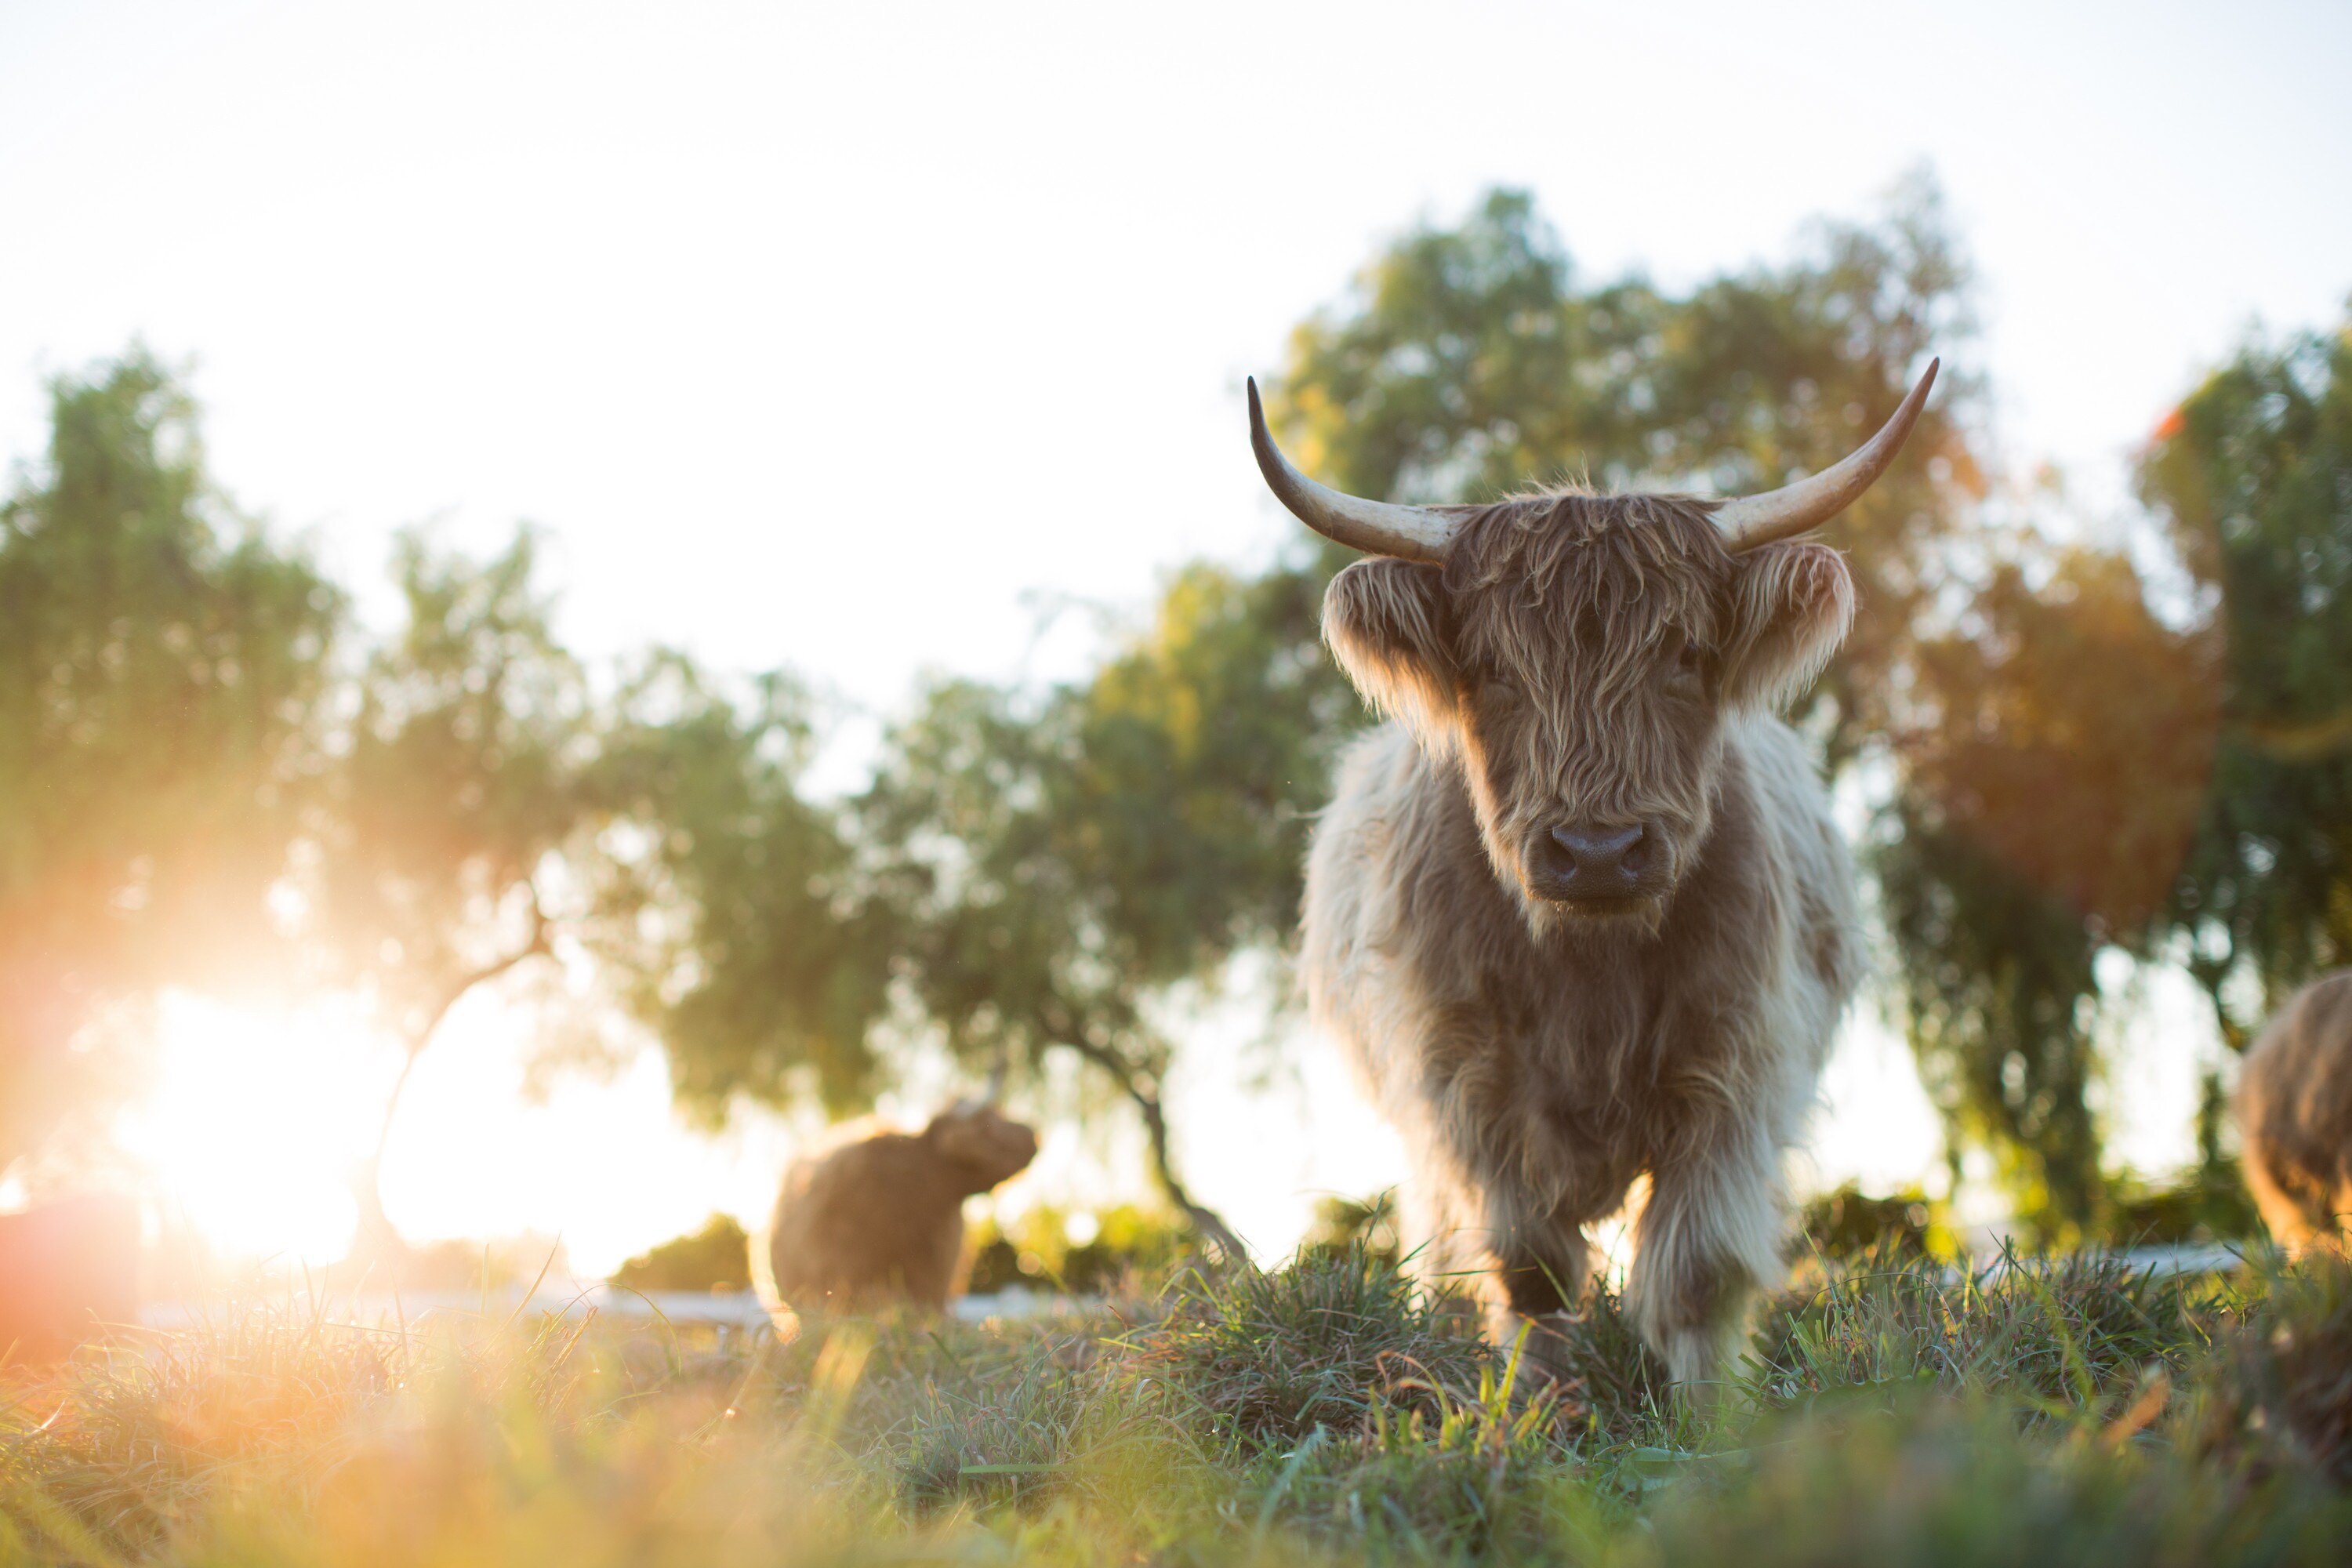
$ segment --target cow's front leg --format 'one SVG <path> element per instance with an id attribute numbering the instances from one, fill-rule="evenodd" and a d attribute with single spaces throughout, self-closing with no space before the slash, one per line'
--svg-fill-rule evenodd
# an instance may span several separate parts
<path id="1" fill-rule="evenodd" d="M 1629 1275 L 1626 1302 L 1636 1329 L 1678 1384 L 1704 1384 L 1718 1376 L 1754 1291 L 1773 1282 L 1781 1271 L 1786 1205 L 1776 1153 L 1764 1137 L 1752 1133 L 1713 1143 L 1694 1140 L 1706 1152 L 1652 1172 L 1652 1193 L 1635 1226 L 1635 1253 Z"/>
<path id="2" fill-rule="evenodd" d="M 1560 1221 L 1517 1226 L 1496 1242 L 1486 1290 L 1489 1340 L 1507 1352 L 1526 1331 L 1528 1357 L 1535 1363 L 1525 1375 L 1531 1380 L 1567 1373 L 1560 1353 L 1565 1343 L 1549 1322 L 1573 1307 L 1591 1286 L 1590 1247 L 1580 1225 Z"/>

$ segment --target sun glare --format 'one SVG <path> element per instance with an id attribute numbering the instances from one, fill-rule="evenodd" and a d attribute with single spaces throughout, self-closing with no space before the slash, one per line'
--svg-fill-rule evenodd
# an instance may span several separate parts
<path id="1" fill-rule="evenodd" d="M 235 1008 L 185 994 L 173 994 L 162 1005 L 154 1081 L 118 1123 L 117 1142 L 151 1173 L 167 1224 L 185 1223 L 224 1258 L 322 1264 L 341 1258 L 349 1247 L 358 1214 L 351 1184 L 370 1149 L 397 1058 L 342 1008 L 322 1005 L 291 1012 Z"/>

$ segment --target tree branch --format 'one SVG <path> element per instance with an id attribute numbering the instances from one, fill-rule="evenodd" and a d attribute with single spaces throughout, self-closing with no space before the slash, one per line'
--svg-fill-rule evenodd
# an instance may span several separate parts
<path id="1" fill-rule="evenodd" d="M 367 1161 L 364 1201 L 373 1212 L 362 1216 L 363 1225 L 388 1231 L 381 1194 L 382 1164 L 391 1131 L 415 1066 L 454 1005 L 473 989 L 500 976 L 532 957 L 552 953 L 548 939 L 548 921 L 534 883 L 529 883 L 531 921 L 529 941 L 516 950 L 453 980 L 430 1010 L 408 1034 L 404 1062 L 389 1095 L 372 1154 Z"/>
<path id="2" fill-rule="evenodd" d="M 1146 1127 L 1157 1176 L 1168 1196 L 1215 1250 L 1220 1263 L 1231 1266 L 1247 1263 L 1249 1255 L 1241 1240 L 1217 1213 L 1192 1199 L 1174 1172 L 1162 1101 L 1155 1089 L 1145 1085 L 1143 1074 L 1136 1065 L 1110 1048 L 1092 1043 L 1073 1028 L 1057 1042 L 1109 1072 L 1138 1108 Z"/>

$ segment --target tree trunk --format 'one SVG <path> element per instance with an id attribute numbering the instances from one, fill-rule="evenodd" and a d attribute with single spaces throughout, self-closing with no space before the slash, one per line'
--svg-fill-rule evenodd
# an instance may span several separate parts
<path id="1" fill-rule="evenodd" d="M 1085 1040 L 1074 1032 L 1059 1042 L 1112 1075 L 1140 1113 L 1148 1134 L 1156 1174 L 1167 1195 L 1215 1251 L 1217 1263 L 1228 1267 L 1244 1265 L 1250 1260 L 1245 1245 L 1216 1212 L 1192 1199 L 1174 1171 L 1163 1105 L 1156 1084 L 1142 1068 L 1111 1049 Z"/>
<path id="2" fill-rule="evenodd" d="M 404 1060 L 389 1095 L 373 1149 L 362 1166 L 355 1193 L 360 1211 L 352 1251 L 381 1251 L 386 1243 L 399 1240 L 385 1214 L 381 1187 L 382 1167 L 391 1131 L 415 1067 L 450 1010 L 471 990 L 501 975 L 531 957 L 550 953 L 546 919 L 534 891 L 531 902 L 532 923 L 530 940 L 522 947 L 482 967 L 456 978 L 423 1018 L 417 1021 L 404 1042 Z"/>

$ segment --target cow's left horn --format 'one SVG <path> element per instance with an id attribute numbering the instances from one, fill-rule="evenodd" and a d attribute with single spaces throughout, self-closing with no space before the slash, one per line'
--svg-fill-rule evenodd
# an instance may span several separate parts
<path id="1" fill-rule="evenodd" d="M 1725 501 L 1712 514 L 1730 550 L 1742 551 L 1807 531 L 1840 513 L 1881 477 L 1895 458 L 1919 416 L 1940 364 L 1935 359 L 1882 429 L 1859 449 L 1822 472 L 1766 493 Z"/>
<path id="2" fill-rule="evenodd" d="M 1365 500 L 1321 486 L 1297 470 L 1277 448 L 1266 426 L 1257 388 L 1252 377 L 1247 384 L 1254 452 L 1266 483 L 1282 503 L 1309 527 L 1338 542 L 1368 552 L 1424 562 L 1439 562 L 1463 519 L 1445 511 Z"/>

